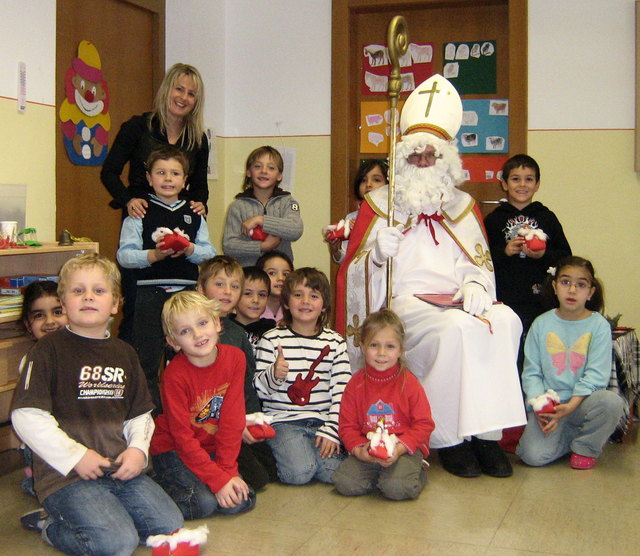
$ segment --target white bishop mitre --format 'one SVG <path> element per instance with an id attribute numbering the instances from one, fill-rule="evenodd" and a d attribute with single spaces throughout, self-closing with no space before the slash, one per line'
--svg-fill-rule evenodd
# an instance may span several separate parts
<path id="1" fill-rule="evenodd" d="M 402 135 L 422 132 L 429 133 L 450 142 L 456 135 L 461 125 L 463 109 L 460 97 L 454 86 L 442 75 L 436 74 L 420 84 L 409 96 L 403 106 L 400 119 L 400 128 Z"/>

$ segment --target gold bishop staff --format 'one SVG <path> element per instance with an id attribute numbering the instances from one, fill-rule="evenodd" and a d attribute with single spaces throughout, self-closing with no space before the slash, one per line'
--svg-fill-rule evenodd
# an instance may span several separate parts
<path id="1" fill-rule="evenodd" d="M 406 52 L 408 47 L 408 27 L 404 17 L 398 15 L 391 20 L 387 33 L 387 41 L 391 66 L 391 71 L 388 88 L 388 94 L 390 102 L 391 123 L 391 129 L 389 153 L 387 225 L 394 226 L 394 202 L 395 168 L 398 116 L 397 104 L 401 88 L 400 59 Z M 387 307 L 391 308 L 393 268 L 393 261 L 390 257 L 387 261 Z"/>

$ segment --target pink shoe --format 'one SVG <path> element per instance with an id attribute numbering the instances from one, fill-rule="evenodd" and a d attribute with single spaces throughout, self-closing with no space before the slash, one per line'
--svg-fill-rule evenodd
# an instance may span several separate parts
<path id="1" fill-rule="evenodd" d="M 580 470 L 585 470 L 593 468 L 596 464 L 596 458 L 585 456 L 575 453 L 571 453 L 570 460 L 570 464 L 572 468 Z"/>

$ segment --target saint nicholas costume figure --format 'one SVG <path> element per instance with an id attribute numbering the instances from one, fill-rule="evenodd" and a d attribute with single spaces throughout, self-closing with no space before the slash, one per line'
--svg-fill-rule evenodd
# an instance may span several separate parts
<path id="1" fill-rule="evenodd" d="M 512 475 L 511 465 L 498 445 L 502 429 L 525 424 L 526 418 L 516 362 L 522 325 L 516 314 L 504 304 L 496 304 L 495 283 L 492 262 L 480 213 L 472 197 L 457 188 L 464 180 L 461 160 L 454 139 L 462 121 L 462 104 L 456 89 L 442 76 L 434 75 L 415 89 L 405 102 L 400 119 L 401 139 L 396 148 L 396 164 L 393 226 L 387 223 L 388 186 L 367 193 L 361 206 L 337 280 L 336 327 L 347 340 L 352 368 L 362 368 L 362 357 L 355 332 L 366 316 L 386 305 L 387 280 L 386 262 L 392 260 L 391 307 L 403 320 L 406 330 L 406 356 L 410 369 L 421 382 L 429 398 L 436 427 L 431 437 L 431 447 L 438 449 L 443 468 L 459 476 L 474 477 L 482 472 L 497 477 Z M 420 300 L 415 294 L 450 294 L 452 302 L 460 302 L 459 307 L 442 307 Z"/>

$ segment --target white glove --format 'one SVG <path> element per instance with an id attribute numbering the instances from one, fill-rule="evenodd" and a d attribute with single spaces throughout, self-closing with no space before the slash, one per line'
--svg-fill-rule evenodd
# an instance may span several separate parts
<path id="1" fill-rule="evenodd" d="M 400 241 L 405 237 L 397 227 L 387 227 L 379 230 L 376 237 L 376 242 L 373 249 L 372 256 L 373 262 L 378 265 L 382 265 L 388 258 L 396 256 L 398 254 Z"/>
<path id="2" fill-rule="evenodd" d="M 491 297 L 480 284 L 473 282 L 469 282 L 460 288 L 451 301 L 455 302 L 463 300 L 463 308 L 465 312 L 475 316 L 483 314 L 489 310 L 493 304 Z"/>

